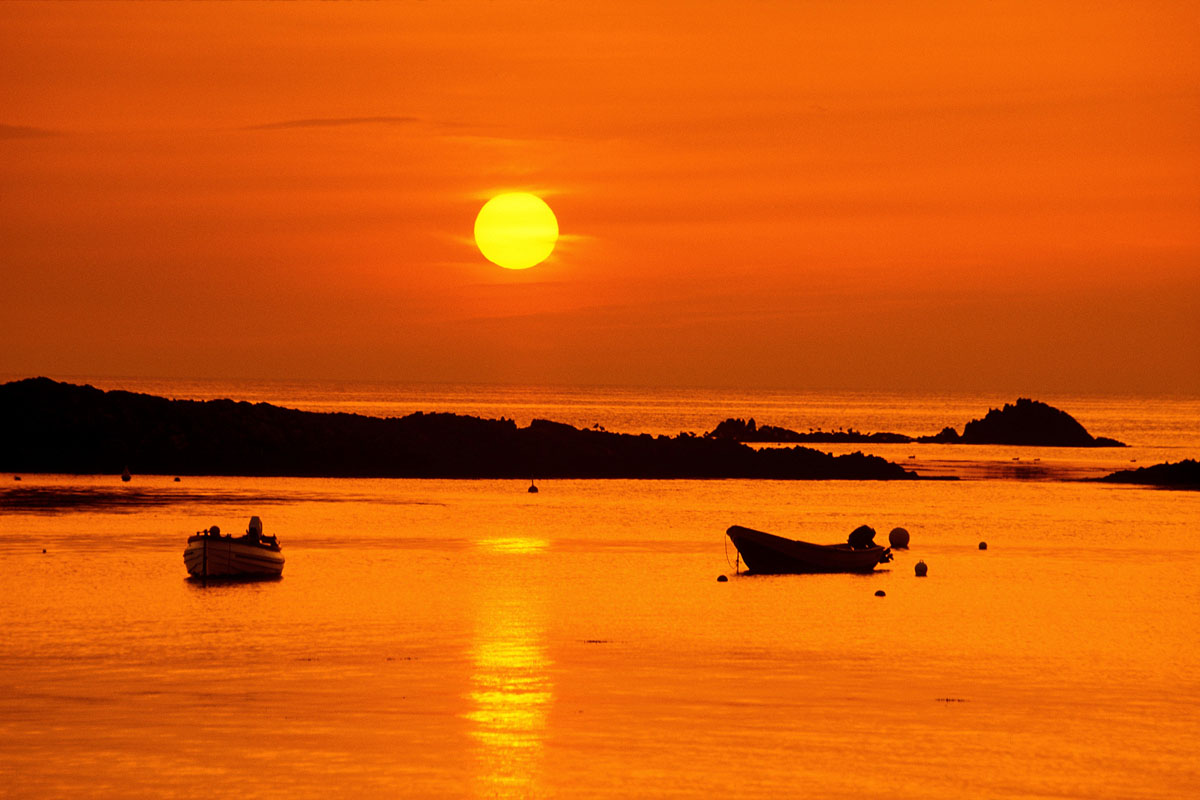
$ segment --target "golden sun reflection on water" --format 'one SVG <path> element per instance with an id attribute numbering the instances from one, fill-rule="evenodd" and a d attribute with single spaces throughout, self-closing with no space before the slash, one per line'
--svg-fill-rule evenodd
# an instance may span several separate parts
<path id="1" fill-rule="evenodd" d="M 550 543 L 544 539 L 528 537 L 496 537 L 479 540 L 476 544 L 483 549 L 499 553 L 520 554 L 527 554 L 540 553 L 546 551 Z"/>
<path id="2" fill-rule="evenodd" d="M 462 716 L 470 723 L 469 734 L 475 743 L 477 795 L 491 797 L 523 797 L 533 794 L 541 779 L 543 753 L 548 717 L 554 698 L 549 672 L 551 664 L 546 647 L 546 620 L 539 596 L 529 594 L 529 584 L 517 580 L 495 583 L 482 593 L 475 636 L 469 652 L 473 668 L 466 697 L 470 707 Z M 547 541 L 514 537 L 480 541 L 481 546 L 499 555 L 532 555 L 547 549 Z M 524 566 L 526 558 L 517 558 Z"/>
<path id="3" fill-rule="evenodd" d="M 467 695 L 477 706 L 465 716 L 479 726 L 471 732 L 474 737 L 492 747 L 507 750 L 523 750 L 539 746 L 552 694 L 544 669 L 547 664 L 545 650 L 539 644 L 523 641 L 485 642 L 473 651 L 476 671 L 473 677 L 474 689 Z"/>

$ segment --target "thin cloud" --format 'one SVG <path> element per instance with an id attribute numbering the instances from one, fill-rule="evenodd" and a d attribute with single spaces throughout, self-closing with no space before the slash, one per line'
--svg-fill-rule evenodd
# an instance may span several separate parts
<path id="1" fill-rule="evenodd" d="M 56 131 L 29 126 L 25 126 L 0 124 L 0 139 L 14 139 L 41 138 L 52 137 L 60 134 Z"/>
<path id="2" fill-rule="evenodd" d="M 315 128 L 338 127 L 362 125 L 405 125 L 419 122 L 420 118 L 409 116 L 369 116 L 367 117 L 313 118 L 281 121 L 256 125 L 246 126 L 245 130 L 280 130 L 302 128 Z"/>

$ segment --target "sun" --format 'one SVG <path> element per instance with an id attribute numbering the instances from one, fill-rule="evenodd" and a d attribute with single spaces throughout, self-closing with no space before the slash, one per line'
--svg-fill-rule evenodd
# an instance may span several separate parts
<path id="1" fill-rule="evenodd" d="M 548 205 L 536 195 L 521 192 L 500 194 L 490 199 L 479 211 L 474 226 L 474 239 L 481 253 L 490 261 L 504 268 L 517 270 L 529 268 L 545 260 L 553 252 L 559 233 L 557 219 Z"/>

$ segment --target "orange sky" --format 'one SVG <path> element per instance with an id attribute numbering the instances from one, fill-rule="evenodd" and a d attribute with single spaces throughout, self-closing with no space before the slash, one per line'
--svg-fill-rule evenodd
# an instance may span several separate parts
<path id="1" fill-rule="evenodd" d="M 0 338 L 0 374 L 318 378 L 950 390 L 1200 392 L 1200 16 L 1192 3 L 657 3 L 496 2 L 379 4 L 0 4 Z M 550 260 L 523 273 L 503 270 L 482 259 L 470 240 L 475 211 L 492 192 L 534 190 L 555 208 L 564 237 Z"/>

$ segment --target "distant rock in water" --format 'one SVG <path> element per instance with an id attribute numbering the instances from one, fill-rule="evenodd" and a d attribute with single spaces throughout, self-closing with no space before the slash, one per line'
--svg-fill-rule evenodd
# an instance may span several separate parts
<path id="1" fill-rule="evenodd" d="M 1200 489 L 1200 461 L 1188 459 L 1175 463 L 1164 463 L 1136 469 L 1118 471 L 1097 480 L 1102 482 L 1159 486 L 1168 487 Z"/>
<path id="2" fill-rule="evenodd" d="M 1124 447 L 1122 443 L 1112 439 L 1093 436 L 1069 414 L 1039 401 L 1020 397 L 1015 404 L 1007 404 L 1001 409 L 991 409 L 984 418 L 968 421 L 961 436 L 953 426 L 947 426 L 935 435 L 915 437 L 900 433 L 884 432 L 865 434 L 851 428 L 835 431 L 811 430 L 805 433 L 770 425 L 758 425 L 754 419 L 729 418 L 718 424 L 705 438 L 750 443 L 853 443 L 886 444 L 913 442 L 947 444 L 998 444 L 1036 446 L 1088 447 Z"/>
<path id="3" fill-rule="evenodd" d="M 916 440 L 922 443 L 947 443 L 952 444 L 961 443 L 961 439 L 956 429 L 951 426 L 946 426 L 936 435 L 920 437 Z"/>
<path id="4" fill-rule="evenodd" d="M 866 434 L 851 429 L 835 431 L 813 431 L 802 433 L 785 428 L 769 425 L 757 426 L 755 419 L 728 418 L 720 423 L 711 431 L 705 434 L 705 438 L 716 439 L 725 439 L 746 443 L 907 443 L 913 441 L 913 437 L 902 434 L 885 432 Z"/>
<path id="5" fill-rule="evenodd" d="M 921 437 L 917 441 L 928 443 L 981 444 L 1069 447 L 1125 447 L 1123 443 L 1105 437 L 1093 437 L 1083 426 L 1067 413 L 1044 403 L 1021 397 L 1015 404 L 1007 404 L 1001 409 L 991 409 L 984 418 L 968 421 L 961 436 L 953 427 L 946 427 L 936 435 Z"/>
<path id="6" fill-rule="evenodd" d="M 139 474 L 431 478 L 617 478 L 916 479 L 918 475 L 879 457 L 855 453 L 838 457 L 803 447 L 756 450 L 732 440 L 704 438 L 685 433 L 674 437 L 609 433 L 539 419 L 520 429 L 511 419 L 491 420 L 446 413 L 420 413 L 386 419 L 341 413 L 316 413 L 230 400 L 176 400 L 122 391 L 108 391 L 36 378 L 0 385 L 0 472 L 92 474 L 111 474 L 125 464 L 136 464 Z"/>

